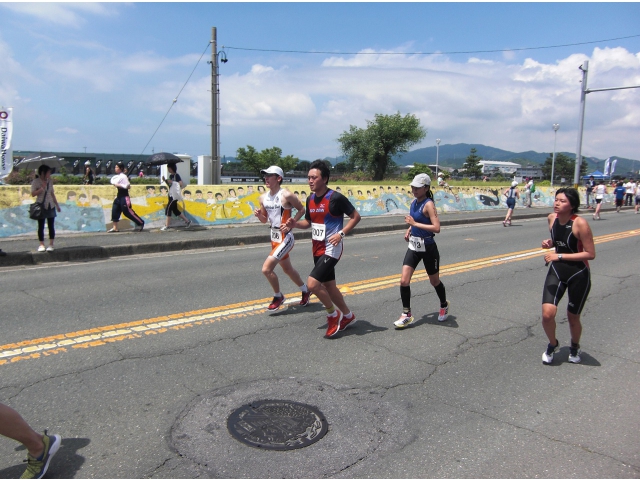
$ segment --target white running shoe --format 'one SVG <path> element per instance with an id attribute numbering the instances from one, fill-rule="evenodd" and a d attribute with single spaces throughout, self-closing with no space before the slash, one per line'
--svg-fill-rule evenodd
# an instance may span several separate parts
<path id="1" fill-rule="evenodd" d="M 446 307 L 442 308 L 440 308 L 438 318 L 438 322 L 442 322 L 446 321 L 449 315 L 449 311 L 450 303 L 448 300 L 447 303 Z"/>
<path id="2" fill-rule="evenodd" d="M 39 252 L 44 252 L 46 251 L 46 247 L 44 245 L 40 245 L 37 250 Z"/>
<path id="3" fill-rule="evenodd" d="M 581 358 L 580 355 L 581 351 L 579 347 L 580 346 L 574 347 L 572 346 L 570 349 L 570 353 L 568 359 L 570 363 L 572 363 L 576 364 L 581 362 Z"/>
<path id="4" fill-rule="evenodd" d="M 164 226 L 160 228 L 160 231 L 166 231 L 170 230 L 171 227 Z"/>
<path id="5" fill-rule="evenodd" d="M 550 344 L 549 343 L 547 349 L 542 355 L 542 360 L 543 364 L 548 365 L 552 364 L 555 352 L 556 354 L 559 350 L 559 343 L 557 339 L 556 341 L 556 345 L 554 346 Z"/>
<path id="6" fill-rule="evenodd" d="M 409 313 L 410 314 L 403 313 L 400 317 L 399 319 L 394 322 L 394 326 L 398 329 L 401 329 L 406 327 L 414 322 L 415 320 L 414 316 L 413 316 Z"/>
<path id="7" fill-rule="evenodd" d="M 46 248 L 47 253 L 48 252 L 52 252 L 54 251 L 54 247 L 52 246 L 50 246 Z"/>

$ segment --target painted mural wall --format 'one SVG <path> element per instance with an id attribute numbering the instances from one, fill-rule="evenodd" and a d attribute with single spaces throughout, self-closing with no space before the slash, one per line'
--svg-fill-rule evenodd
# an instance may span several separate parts
<path id="1" fill-rule="evenodd" d="M 259 206 L 258 198 L 264 191 L 264 185 L 226 185 L 213 186 L 199 185 L 189 185 L 183 191 L 184 200 L 179 207 L 195 225 L 210 226 L 259 222 L 252 212 Z M 57 234 L 95 232 L 104 232 L 111 227 L 111 209 L 116 189 L 110 185 L 87 186 L 56 185 L 54 190 L 61 209 L 56 218 L 56 230 Z M 332 187 L 348 197 L 362 216 L 406 214 L 413 198 L 410 187 L 404 184 L 388 186 L 339 185 Z M 438 187 L 434 189 L 435 204 L 439 213 L 443 213 L 506 209 L 505 197 L 501 194 L 506 187 L 454 187 L 443 189 Z M 28 208 L 34 199 L 30 194 L 30 186 L 6 186 L 0 186 L 0 237 L 6 237 L 36 234 L 37 222 L 28 217 Z M 165 222 L 164 210 L 168 200 L 167 186 L 133 185 L 129 191 L 134 210 L 146 222 L 146 228 L 162 227 Z M 536 207 L 552 207 L 555 189 L 547 187 L 537 187 L 531 204 Z M 294 192 L 304 204 L 310 192 L 306 184 L 283 186 Z M 128 219 L 122 216 L 120 225 L 122 229 L 133 228 Z M 585 189 L 581 188 L 582 204 L 585 205 Z M 604 202 L 612 202 L 613 195 L 607 194 Z M 515 208 L 524 206 L 521 198 Z M 176 225 L 180 225 L 183 221 L 175 219 Z"/>

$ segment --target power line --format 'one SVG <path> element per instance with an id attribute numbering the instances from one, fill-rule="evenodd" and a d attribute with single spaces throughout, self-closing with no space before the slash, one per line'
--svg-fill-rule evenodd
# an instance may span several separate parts
<path id="1" fill-rule="evenodd" d="M 640 34 L 630 36 L 584 42 L 547 46 L 528 47 L 490 50 L 461 51 L 439 52 L 344 52 L 291 50 L 269 49 L 251 48 L 228 46 L 222 46 L 221 49 L 227 49 L 251 51 L 287 53 L 314 54 L 351 55 L 446 55 L 463 54 L 486 53 L 492 53 L 514 51 L 549 49 L 566 47 L 599 43 L 639 37 Z"/>
<path id="2" fill-rule="evenodd" d="M 163 123 L 166 118 L 173 107 L 177 101 L 181 93 L 189 81 L 194 72 L 201 60 L 204 55 L 209 48 L 210 42 L 208 42 L 206 47 L 198 60 L 191 73 L 176 96 L 173 100 L 171 105 L 163 118 L 151 137 L 143 149 L 141 153 L 142 155 L 146 149 Z"/>

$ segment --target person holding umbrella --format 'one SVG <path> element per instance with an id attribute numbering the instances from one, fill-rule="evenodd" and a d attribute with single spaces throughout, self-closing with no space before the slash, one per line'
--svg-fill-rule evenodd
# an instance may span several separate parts
<path id="1" fill-rule="evenodd" d="M 41 218 L 38 218 L 38 237 L 40 244 L 38 248 L 38 252 L 54 252 L 55 226 L 56 209 L 59 213 L 61 210 L 54 192 L 54 187 L 51 178 L 51 169 L 48 165 L 42 164 L 38 169 L 38 174 L 32 183 L 31 188 L 31 195 L 36 197 L 36 202 L 42 204 L 43 208 Z M 44 228 L 45 220 L 47 221 L 49 236 L 49 246 L 45 248 L 44 239 Z"/>
<path id="2" fill-rule="evenodd" d="M 115 174 L 110 181 L 117 189 L 117 196 L 114 200 L 112 210 L 112 217 L 113 227 L 107 232 L 119 232 L 118 225 L 121 214 L 128 218 L 136 224 L 135 231 L 140 232 L 143 230 L 145 223 L 135 212 L 132 208 L 129 193 L 130 183 L 128 178 L 124 171 L 124 165 L 121 161 L 115 164 Z"/>

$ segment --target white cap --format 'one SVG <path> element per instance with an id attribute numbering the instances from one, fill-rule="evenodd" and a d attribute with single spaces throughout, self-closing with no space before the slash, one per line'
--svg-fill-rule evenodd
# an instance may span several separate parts
<path id="1" fill-rule="evenodd" d="M 91 166 L 91 161 L 87 160 L 84 164 L 86 166 Z"/>
<path id="2" fill-rule="evenodd" d="M 517 181 L 513 181 L 511 184 L 512 187 L 516 187 L 518 184 L 518 182 Z"/>
<path id="3" fill-rule="evenodd" d="M 259 171 L 263 174 L 274 174 L 278 175 L 282 178 L 284 179 L 284 175 L 283 171 L 280 167 L 276 166 L 271 166 L 267 169 L 266 169 Z"/>
<path id="4" fill-rule="evenodd" d="M 413 180 L 410 184 L 410 186 L 418 188 L 421 187 L 430 186 L 431 182 L 430 178 L 427 174 L 423 173 L 415 176 Z"/>

